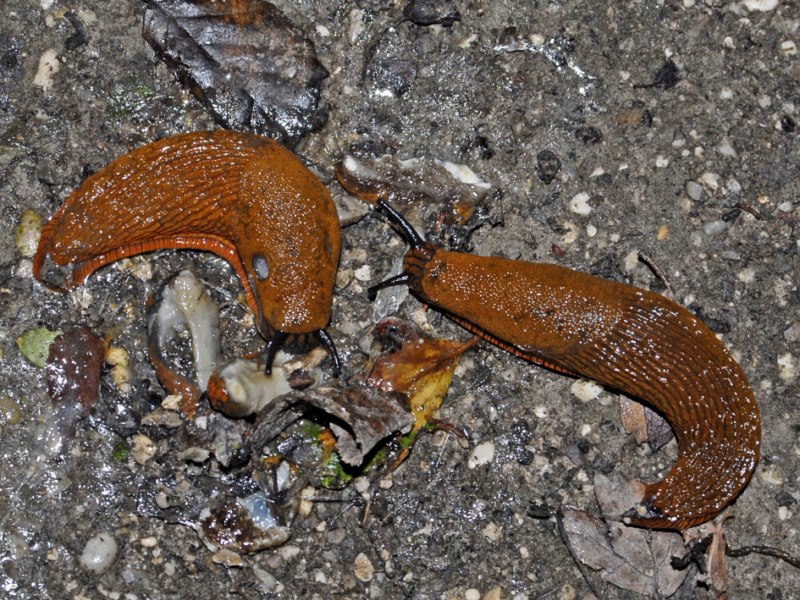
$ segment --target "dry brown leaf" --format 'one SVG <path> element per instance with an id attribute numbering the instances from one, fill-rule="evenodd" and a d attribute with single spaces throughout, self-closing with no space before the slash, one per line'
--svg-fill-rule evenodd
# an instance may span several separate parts
<path id="1" fill-rule="evenodd" d="M 477 343 L 477 337 L 465 342 L 460 342 L 423 336 L 409 324 L 395 319 L 388 319 L 377 326 L 377 335 L 391 327 L 399 337 L 400 346 L 397 350 L 380 356 L 375 363 L 367 383 L 384 391 L 394 391 L 407 394 L 415 423 L 411 433 L 416 433 L 429 422 L 434 412 L 439 409 L 448 391 L 454 371 L 463 353 Z"/>
<path id="2" fill-rule="evenodd" d="M 407 433 L 411 427 L 413 419 L 398 394 L 367 387 L 352 386 L 343 388 L 326 387 L 285 394 L 270 401 L 258 414 L 255 427 L 248 441 L 250 448 L 259 449 L 279 435 L 290 424 L 301 417 L 309 407 L 320 410 L 332 417 L 330 426 L 336 436 L 339 455 L 346 464 L 360 465 L 368 453 L 383 439 L 397 432 Z"/>
<path id="3" fill-rule="evenodd" d="M 272 4 L 263 0 L 231 0 L 224 2 L 209 0 L 146 0 L 149 6 L 144 15 L 143 35 L 162 60 L 171 66 L 176 75 L 209 109 L 220 125 L 233 130 L 250 130 L 276 139 L 291 147 L 305 134 L 320 128 L 327 119 L 327 111 L 319 105 L 321 81 L 329 74 L 318 60 L 313 43 Z"/>
<path id="4" fill-rule="evenodd" d="M 48 392 L 54 405 L 59 406 L 67 405 L 86 414 L 94 407 L 98 394 L 105 353 L 105 346 L 103 340 L 92 332 L 88 326 L 82 325 L 57 337 L 50 347 L 45 369 L 45 375 Z"/>
<path id="5" fill-rule="evenodd" d="M 711 582 L 712 587 L 717 593 L 721 595 L 727 592 L 729 585 L 728 566 L 726 554 L 727 543 L 725 538 L 724 529 L 724 524 L 731 515 L 725 515 L 717 522 L 708 524 L 712 535 L 712 540 L 707 557 L 707 569 Z"/>
<path id="6" fill-rule="evenodd" d="M 598 572 L 603 579 L 617 587 L 645 595 L 659 597 L 668 597 L 675 593 L 687 575 L 687 571 L 676 571 L 670 564 L 671 556 L 683 554 L 684 548 L 683 540 L 678 533 L 660 531 L 654 532 L 626 526 L 619 523 L 607 524 L 599 518 L 573 507 L 565 507 L 562 511 L 562 526 L 570 551 L 576 560 Z"/>

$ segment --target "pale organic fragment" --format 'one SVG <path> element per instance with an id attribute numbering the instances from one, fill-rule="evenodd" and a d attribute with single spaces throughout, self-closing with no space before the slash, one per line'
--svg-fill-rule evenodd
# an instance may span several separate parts
<path id="1" fill-rule="evenodd" d="M 115 559 L 118 551 L 118 546 L 113 536 L 108 532 L 102 532 L 93 537 L 86 543 L 79 559 L 79 561 L 82 567 L 99 575 L 107 571 Z"/>

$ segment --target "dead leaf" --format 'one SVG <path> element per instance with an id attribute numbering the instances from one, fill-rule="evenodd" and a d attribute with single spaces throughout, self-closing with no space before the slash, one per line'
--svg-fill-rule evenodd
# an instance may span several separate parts
<path id="1" fill-rule="evenodd" d="M 286 394 L 271 401 L 257 416 L 256 426 L 249 439 L 250 447 L 259 449 L 275 438 L 290 424 L 302 416 L 308 408 L 318 409 L 332 417 L 331 428 L 337 438 L 337 447 L 342 460 L 349 465 L 360 465 L 378 442 L 396 432 L 408 433 L 413 423 L 413 418 L 406 407 L 404 398 L 398 394 L 367 387 L 356 386 L 343 388 L 326 387 Z"/>
<path id="2" fill-rule="evenodd" d="M 373 205 L 381 198 L 400 205 L 414 203 L 425 205 L 433 204 L 441 208 L 441 220 L 448 225 L 465 225 L 473 215 L 477 204 L 486 197 L 492 186 L 483 180 L 466 165 L 425 157 L 402 160 L 390 155 L 369 159 L 349 155 L 337 166 L 336 176 L 343 187 L 351 194 Z"/>
<path id="3" fill-rule="evenodd" d="M 307 133 L 320 128 L 327 121 L 327 110 L 319 105 L 320 83 L 329 74 L 318 60 L 313 43 L 274 5 L 263 0 L 231 0 L 224 2 L 209 0 L 146 0 L 149 6 L 144 15 L 143 35 L 161 59 L 171 66 L 176 75 L 209 110 L 222 126 L 234 130 L 251 130 L 292 146 Z"/>
<path id="4" fill-rule="evenodd" d="M 626 431 L 634 436 L 637 444 L 641 445 L 647 442 L 654 451 L 658 450 L 671 440 L 673 436 L 672 430 L 667 421 L 657 413 L 648 407 L 623 395 L 619 395 L 619 402 L 620 417 Z"/>
<path id="5" fill-rule="evenodd" d="M 707 561 L 707 571 L 710 577 L 712 588 L 720 595 L 724 594 L 728 589 L 729 585 L 728 566 L 726 554 L 727 544 L 724 531 L 724 523 L 730 518 L 730 514 L 725 514 L 720 520 L 709 525 L 712 536 L 712 541 L 708 552 Z"/>
<path id="6" fill-rule="evenodd" d="M 97 399 L 105 353 L 105 346 L 103 340 L 92 332 L 88 326 L 82 325 L 57 337 L 51 345 L 45 368 L 45 375 L 48 392 L 54 405 L 59 406 L 67 405 L 85 413 L 92 409 Z"/>
<path id="7" fill-rule="evenodd" d="M 398 349 L 380 356 L 373 367 L 367 383 L 382 390 L 400 392 L 408 396 L 410 408 L 415 419 L 412 434 L 417 432 L 429 422 L 434 412 L 440 408 L 451 383 L 453 374 L 462 354 L 477 343 L 478 339 L 474 338 L 466 342 L 460 342 L 423 336 L 410 323 L 391 318 L 383 321 L 376 326 L 376 335 L 386 337 L 386 332 L 390 330 L 394 333 L 393 343 L 399 344 Z"/>
<path id="8" fill-rule="evenodd" d="M 617 587 L 653 597 L 669 597 L 678 589 L 687 575 L 687 571 L 676 571 L 670 564 L 672 556 L 682 554 L 684 550 L 683 540 L 679 534 L 672 532 L 655 532 L 626 526 L 619 523 L 607 524 L 599 518 L 573 507 L 564 507 L 562 511 L 562 530 L 574 559 L 598 572 L 604 580 Z"/>

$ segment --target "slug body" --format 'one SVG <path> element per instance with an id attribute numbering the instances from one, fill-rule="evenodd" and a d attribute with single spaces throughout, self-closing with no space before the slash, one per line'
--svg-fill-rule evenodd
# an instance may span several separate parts
<path id="1" fill-rule="evenodd" d="M 412 247 L 406 255 L 403 274 L 375 287 L 406 283 L 416 297 L 442 311 L 469 330 L 526 359 L 563 372 L 587 378 L 639 398 L 660 411 L 672 425 L 679 447 L 678 460 L 663 480 L 644 486 L 638 509 L 625 513 L 632 524 L 653 528 L 685 529 L 709 520 L 727 506 L 747 484 L 760 458 L 760 411 L 745 373 L 714 333 L 686 309 L 656 293 L 557 266 L 451 252 L 409 236 L 407 223 L 400 225 Z M 379 207 L 396 222 L 402 217 L 383 202 Z"/>
<path id="2" fill-rule="evenodd" d="M 79 285 L 96 269 L 120 258 L 161 249 L 190 249 L 211 251 L 229 261 L 241 281 L 260 334 L 267 340 L 267 371 L 276 350 L 288 336 L 303 338 L 312 333 L 336 356 L 330 339 L 324 329 L 330 321 L 333 285 L 340 252 L 340 229 L 336 209 L 326 188 L 293 153 L 266 137 L 225 131 L 183 134 L 151 143 L 113 161 L 81 184 L 44 228 L 34 263 L 34 274 L 40 281 L 46 257 L 57 265 L 73 265 L 68 287 Z"/>

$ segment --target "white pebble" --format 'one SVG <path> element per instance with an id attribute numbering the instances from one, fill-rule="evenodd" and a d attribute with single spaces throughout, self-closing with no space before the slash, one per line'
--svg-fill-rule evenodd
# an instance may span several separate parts
<path id="1" fill-rule="evenodd" d="M 782 52 L 788 56 L 796 56 L 798 53 L 798 49 L 796 43 L 792 40 L 788 40 L 781 43 L 780 47 Z"/>
<path id="2" fill-rule="evenodd" d="M 354 275 L 357 280 L 363 282 L 367 282 L 371 280 L 371 269 L 369 265 L 365 265 L 355 270 Z"/>
<path id="3" fill-rule="evenodd" d="M 134 437 L 132 453 L 134 459 L 137 463 L 142 465 L 146 463 L 154 457 L 156 453 L 156 444 L 147 436 L 143 434 L 138 434 Z"/>
<path id="4" fill-rule="evenodd" d="M 749 267 L 746 267 L 740 271 L 737 275 L 737 279 L 743 283 L 748 284 L 752 283 L 755 279 L 755 270 Z"/>
<path id="5" fill-rule="evenodd" d="M 474 588 L 470 588 L 465 591 L 464 596 L 465 600 L 480 600 L 481 596 L 480 591 Z"/>
<path id="6" fill-rule="evenodd" d="M 790 353 L 786 353 L 778 356 L 777 361 L 779 376 L 783 381 L 788 382 L 794 379 L 797 375 L 797 362 L 794 356 Z"/>
<path id="7" fill-rule="evenodd" d="M 87 542 L 79 559 L 81 566 L 99 575 L 107 571 L 115 559 L 118 551 L 118 547 L 116 542 L 111 534 L 107 532 L 103 532 L 93 537 Z"/>
<path id="8" fill-rule="evenodd" d="M 712 220 L 714 221 L 707 222 L 704 226 L 704 231 L 707 235 L 711 236 L 715 236 L 720 234 L 727 230 L 729 224 L 722 220 Z"/>
<path id="9" fill-rule="evenodd" d="M 706 190 L 709 194 L 713 194 L 718 190 L 719 186 L 720 176 L 716 173 L 710 172 L 706 172 L 699 177 L 698 181 Z"/>
<path id="10" fill-rule="evenodd" d="M 490 522 L 481 531 L 484 536 L 491 541 L 496 542 L 500 541 L 502 538 L 502 527 L 496 524 L 497 523 Z"/>
<path id="11" fill-rule="evenodd" d="M 773 10 L 779 5 L 779 0 L 744 0 L 743 4 L 748 10 L 753 11 L 757 11 L 764 12 Z"/>
<path id="12" fill-rule="evenodd" d="M 39 62 L 38 69 L 33 81 L 33 85 L 41 88 L 46 94 L 52 84 L 52 78 L 60 69 L 60 64 L 56 50 L 52 49 L 47 49 L 41 56 Z"/>
<path id="13" fill-rule="evenodd" d="M 138 541 L 142 547 L 149 548 L 155 548 L 158 544 L 158 539 L 154 536 L 148 536 L 143 538 Z"/>
<path id="14" fill-rule="evenodd" d="M 575 195 L 569 202 L 569 210 L 574 213 L 580 215 L 587 215 L 591 213 L 592 209 L 591 205 L 589 203 L 590 195 L 584 191 Z"/>
<path id="15" fill-rule="evenodd" d="M 670 163 L 669 159 L 661 155 L 656 156 L 655 165 L 658 168 L 663 168 L 667 167 Z"/>
<path id="16" fill-rule="evenodd" d="M 475 447 L 468 460 L 468 467 L 471 469 L 475 469 L 476 467 L 492 463 L 495 457 L 495 445 L 491 442 L 482 442 Z"/>
<path id="17" fill-rule="evenodd" d="M 595 382 L 586 380 L 577 380 L 571 384 L 570 392 L 581 401 L 584 402 L 589 402 L 599 397 L 603 390 L 602 386 Z"/>
<path id="18" fill-rule="evenodd" d="M 724 156 L 734 158 L 738 155 L 728 139 L 724 139 L 716 148 L 719 153 Z"/>

